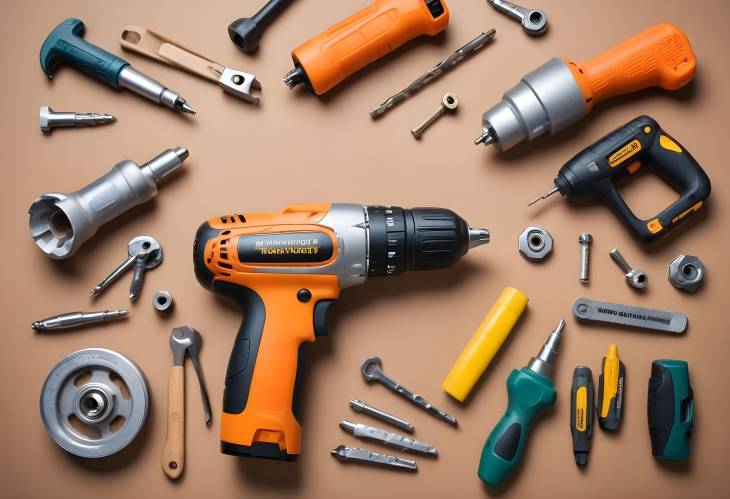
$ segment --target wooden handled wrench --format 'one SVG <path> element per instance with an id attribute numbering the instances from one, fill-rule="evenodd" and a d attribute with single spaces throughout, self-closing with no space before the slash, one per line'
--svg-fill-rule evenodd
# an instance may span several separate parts
<path id="1" fill-rule="evenodd" d="M 128 25 L 123 28 L 120 41 L 122 48 L 129 50 L 218 83 L 226 91 L 253 104 L 258 104 L 260 99 L 251 94 L 253 90 L 261 90 L 261 85 L 254 75 L 226 67 L 160 34 L 146 28 L 132 25 Z"/>
<path id="2" fill-rule="evenodd" d="M 167 476 L 174 479 L 178 478 L 182 473 L 184 465 L 184 364 L 186 354 L 190 356 L 199 381 L 206 425 L 211 425 L 211 412 L 208 395 L 199 359 L 199 351 L 202 340 L 202 336 L 196 330 L 189 326 L 181 326 L 173 329 L 170 339 L 170 343 L 173 353 L 173 365 L 170 371 L 168 393 L 167 432 L 162 457 L 162 467 Z"/>

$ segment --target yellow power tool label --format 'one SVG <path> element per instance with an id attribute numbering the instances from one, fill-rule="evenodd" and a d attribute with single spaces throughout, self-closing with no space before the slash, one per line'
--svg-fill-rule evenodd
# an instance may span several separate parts
<path id="1" fill-rule="evenodd" d="M 582 386 L 577 389 L 576 393 L 575 416 L 575 426 L 578 431 L 583 432 L 587 431 L 586 430 L 587 393 L 587 387 Z"/>
<path id="2" fill-rule="evenodd" d="M 642 148 L 641 143 L 638 139 L 634 139 L 609 156 L 608 161 L 610 167 L 615 167 L 619 165 L 629 158 L 633 156 L 639 152 Z"/>

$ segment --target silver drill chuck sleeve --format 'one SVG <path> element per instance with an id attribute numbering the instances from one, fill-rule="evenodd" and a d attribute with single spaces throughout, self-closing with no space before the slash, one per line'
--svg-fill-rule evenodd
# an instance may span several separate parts
<path id="1" fill-rule="evenodd" d="M 54 259 L 65 259 L 73 255 L 83 243 L 94 235 L 100 226 L 112 220 L 133 207 L 150 200 L 157 195 L 157 182 L 180 167 L 189 154 L 186 148 L 178 147 L 173 149 L 168 149 L 141 166 L 130 160 L 124 160 L 118 163 L 106 174 L 79 190 L 68 194 L 52 192 L 44 194 L 34 201 L 29 210 L 29 229 L 34 242 L 45 254 Z"/>

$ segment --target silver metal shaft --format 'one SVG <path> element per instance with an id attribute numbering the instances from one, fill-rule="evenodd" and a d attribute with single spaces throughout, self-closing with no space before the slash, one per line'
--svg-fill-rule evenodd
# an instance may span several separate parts
<path id="1" fill-rule="evenodd" d="M 580 283 L 585 283 L 589 282 L 589 267 L 590 269 L 589 261 L 590 247 L 593 239 L 590 233 L 582 233 L 579 235 L 580 253 L 579 278 Z"/>
<path id="2" fill-rule="evenodd" d="M 469 248 L 470 250 L 476 247 L 490 242 L 490 232 L 486 229 L 475 229 L 469 226 L 468 230 L 469 240 Z"/>
<path id="3" fill-rule="evenodd" d="M 367 414 L 381 421 L 397 427 L 406 432 L 413 432 L 414 428 L 413 424 L 392 414 L 369 405 L 357 399 L 352 399 L 349 403 L 350 406 L 354 411 Z"/>
<path id="4" fill-rule="evenodd" d="M 345 462 L 350 461 L 376 464 L 398 469 L 413 471 L 417 470 L 417 466 L 415 461 L 408 459 L 400 458 L 395 456 L 373 452 L 359 448 L 352 448 L 341 445 L 331 451 L 331 454 L 338 459 Z"/>
<path id="5" fill-rule="evenodd" d="M 39 117 L 41 130 L 45 133 L 51 132 L 52 128 L 59 127 L 71 127 L 92 126 L 111 123 L 117 120 L 113 115 L 100 113 L 57 112 L 48 106 L 42 106 L 40 109 L 40 115 Z"/>
<path id="6" fill-rule="evenodd" d="M 195 114 L 195 112 L 180 95 L 155 80 L 136 70 L 130 65 L 126 65 L 120 72 L 118 78 L 118 86 L 126 88 L 144 97 L 173 109 L 187 113 Z"/>
<path id="7" fill-rule="evenodd" d="M 489 42 L 493 38 L 496 33 L 496 29 L 490 29 L 489 31 L 481 33 L 476 37 L 461 47 L 429 69 L 423 74 L 406 87 L 387 99 L 378 106 L 370 111 L 371 118 L 375 119 L 381 116 L 400 102 L 405 100 L 413 95 L 428 84 L 437 77 L 456 65 L 467 57 L 475 53 Z"/>
<path id="8" fill-rule="evenodd" d="M 552 332 L 538 355 L 532 358 L 528 364 L 527 368 L 546 378 L 551 379 L 555 359 L 557 355 L 557 348 L 561 339 L 561 335 L 566 323 L 565 320 L 561 319 L 556 329 Z"/>
<path id="9" fill-rule="evenodd" d="M 115 310 L 108 310 L 97 312 L 75 312 L 67 313 L 51 317 L 38 321 L 32 322 L 31 328 L 37 331 L 42 331 L 72 328 L 76 327 L 100 322 L 104 322 L 122 318 L 128 315 L 128 309 L 119 309 Z"/>
<path id="10" fill-rule="evenodd" d="M 435 457 L 438 453 L 436 448 L 428 444 L 391 432 L 364 424 L 354 423 L 343 419 L 339 424 L 342 429 L 352 434 L 356 437 L 377 442 L 382 444 L 394 446 L 402 450 L 411 451 Z"/>
<path id="11" fill-rule="evenodd" d="M 616 262 L 623 271 L 627 274 L 633 270 L 632 268 L 625 259 L 618 249 L 615 248 L 610 251 L 610 255 L 612 259 Z"/>

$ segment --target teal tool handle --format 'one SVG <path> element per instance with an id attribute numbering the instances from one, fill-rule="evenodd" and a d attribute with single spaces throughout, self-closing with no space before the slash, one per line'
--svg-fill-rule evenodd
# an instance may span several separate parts
<path id="1" fill-rule="evenodd" d="M 536 415 L 542 410 L 553 405 L 556 399 L 556 392 L 552 381 L 527 368 L 511 371 L 507 380 L 508 406 L 506 411 L 488 437 L 483 449 L 478 470 L 478 477 L 491 486 L 497 487 L 512 471 L 520 460 L 523 454 L 529 429 Z"/>
<path id="2" fill-rule="evenodd" d="M 118 76 L 122 69 L 130 63 L 83 39 L 85 24 L 79 19 L 72 18 L 64 21 L 51 31 L 42 45 L 40 52 L 40 64 L 46 75 L 51 79 L 57 69 L 62 63 L 66 63 L 92 77 L 118 89 Z"/>

